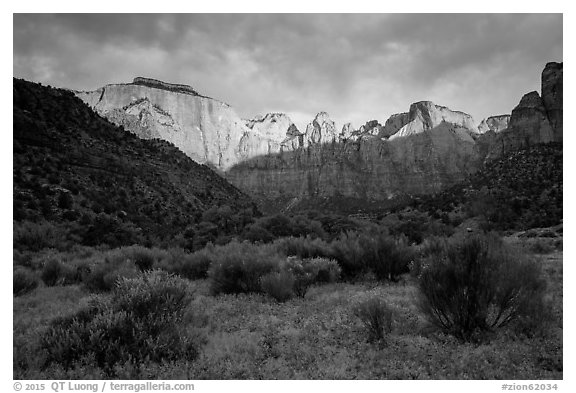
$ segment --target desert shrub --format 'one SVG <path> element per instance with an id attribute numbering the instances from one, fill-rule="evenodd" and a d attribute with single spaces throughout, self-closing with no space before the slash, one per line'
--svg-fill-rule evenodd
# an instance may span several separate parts
<path id="1" fill-rule="evenodd" d="M 413 254 L 410 248 L 402 238 L 396 240 L 387 234 L 379 232 L 372 232 L 368 233 L 347 233 L 342 235 L 331 244 L 333 256 L 342 268 L 342 273 L 347 277 L 354 277 L 359 275 L 368 271 L 372 271 L 379 280 L 397 280 L 398 276 L 409 271 L 409 267 L 410 263 L 413 259 Z"/>
<path id="2" fill-rule="evenodd" d="M 38 280 L 35 274 L 31 269 L 19 266 L 15 266 L 13 274 L 13 294 L 16 296 L 20 296 L 32 291 L 38 286 Z"/>
<path id="3" fill-rule="evenodd" d="M 303 259 L 308 258 L 324 257 L 329 258 L 332 254 L 330 244 L 318 238 L 314 239 L 307 237 L 286 237 L 273 242 L 277 250 L 287 256 L 296 256 Z"/>
<path id="4" fill-rule="evenodd" d="M 162 269 L 192 280 L 207 278 L 210 266 L 214 257 L 213 252 L 212 254 L 213 247 L 209 245 L 209 246 L 190 254 L 182 252 L 174 252 L 170 259 L 165 260 L 161 266 Z"/>
<path id="5" fill-rule="evenodd" d="M 134 264 L 138 267 L 140 271 L 144 271 L 152 269 L 155 261 L 154 255 L 151 250 L 143 247 L 139 247 L 135 246 L 132 252 L 132 257 Z"/>
<path id="6" fill-rule="evenodd" d="M 290 257 L 282 264 L 282 269 L 291 273 L 294 278 L 293 288 L 294 294 L 300 297 L 304 297 L 309 287 L 315 283 L 326 283 L 335 282 L 340 276 L 341 270 L 336 261 L 323 258 L 304 259 L 304 260 L 294 257 Z"/>
<path id="7" fill-rule="evenodd" d="M 310 259 L 305 259 L 303 265 L 305 270 L 311 273 L 314 278 L 314 282 L 323 283 L 329 283 L 336 282 L 339 278 L 341 273 L 341 269 L 337 262 L 333 260 L 325 258 L 314 258 Z"/>
<path id="8" fill-rule="evenodd" d="M 32 261 L 35 254 L 31 252 L 23 251 L 25 252 L 20 252 L 19 250 L 13 249 L 13 261 L 14 265 L 24 266 L 27 267 L 31 267 L 32 265 Z"/>
<path id="9" fill-rule="evenodd" d="M 210 280 L 210 286 L 212 294 L 225 293 L 238 293 L 261 292 L 260 278 L 270 272 L 278 269 L 282 260 L 280 256 L 272 246 L 259 246 L 249 243 L 244 243 L 232 242 L 224 246 L 219 246 L 214 248 L 214 258 L 212 263 L 208 272 L 208 276 Z"/>
<path id="10" fill-rule="evenodd" d="M 548 254 L 554 251 L 555 248 L 552 242 L 540 239 L 535 240 L 537 241 L 532 242 L 529 248 L 531 252 L 535 253 L 536 254 Z"/>
<path id="11" fill-rule="evenodd" d="M 41 274 L 41 278 L 44 283 L 48 286 L 53 286 L 57 285 L 61 278 L 62 272 L 62 264 L 56 259 L 49 259 L 46 263 L 42 270 Z"/>
<path id="12" fill-rule="evenodd" d="M 121 278 L 134 278 L 138 275 L 139 271 L 133 262 L 129 261 L 124 261 L 120 263 L 114 263 L 109 260 L 106 260 L 97 264 L 91 268 L 89 273 L 85 275 L 84 283 L 88 290 L 95 292 L 104 292 L 112 290 L 116 283 Z"/>
<path id="13" fill-rule="evenodd" d="M 64 285 L 69 285 L 82 282 L 84 274 L 89 271 L 88 266 L 86 262 L 80 261 L 82 262 L 76 262 L 74 266 L 63 262 L 60 266 L 61 267 L 59 284 Z"/>
<path id="14" fill-rule="evenodd" d="M 371 341 L 383 339 L 392 332 L 392 328 L 394 315 L 393 309 L 387 305 L 385 301 L 378 297 L 372 297 L 355 305 L 353 311 L 354 315 L 360 319 L 368 332 L 368 339 Z"/>
<path id="15" fill-rule="evenodd" d="M 56 363 L 66 369 L 72 368 L 79 362 L 89 359 L 105 372 L 106 377 L 114 377 L 118 365 L 131 364 L 137 365 L 147 361 L 158 362 L 180 360 L 191 360 L 197 356 L 198 351 L 196 342 L 184 332 L 183 326 L 185 309 L 189 303 L 185 281 L 168 273 L 159 271 L 150 271 L 135 279 L 122 278 L 110 296 L 94 296 L 87 306 L 73 315 L 55 320 L 40 340 L 40 345 L 47 353 L 45 368 Z"/>
<path id="16" fill-rule="evenodd" d="M 27 221 L 21 222 L 14 222 L 13 245 L 15 249 L 23 251 L 38 251 L 45 248 L 50 248 L 65 249 L 68 245 L 64 229 L 48 222 L 40 222 L 36 223 Z"/>
<path id="17" fill-rule="evenodd" d="M 530 303 L 541 301 L 545 287 L 545 281 L 541 278 L 540 269 L 533 261 L 527 259 L 516 250 L 510 248 L 493 235 L 468 237 L 461 244 L 451 244 L 440 253 L 432 256 L 429 265 L 424 268 L 420 276 L 418 285 L 420 293 L 420 308 L 431 322 L 446 331 L 463 340 L 478 338 L 480 334 L 506 325 L 522 316 L 530 319 Z"/>
<path id="18" fill-rule="evenodd" d="M 441 237 L 432 237 L 425 239 L 418 247 L 417 254 L 409 265 L 410 274 L 417 279 L 421 274 L 423 270 L 430 262 L 431 258 L 442 254 L 448 246 L 448 239 Z"/>
<path id="19" fill-rule="evenodd" d="M 283 268 L 291 273 L 294 279 L 293 286 L 293 290 L 295 295 L 300 297 L 304 297 L 308 289 L 313 283 L 315 279 L 315 275 L 308 269 L 304 265 L 304 260 L 294 257 L 290 257 L 283 263 Z"/>
<path id="20" fill-rule="evenodd" d="M 367 264 L 365 258 L 365 251 L 361 242 L 362 235 L 357 232 L 348 232 L 342 234 L 335 240 L 331 244 L 332 254 L 339 264 L 345 277 L 353 277 L 365 272 L 368 270 Z"/>
<path id="21" fill-rule="evenodd" d="M 269 273 L 261 277 L 260 281 L 262 290 L 264 292 L 280 302 L 286 301 L 294 296 L 294 285 L 296 280 L 293 274 L 289 271 L 282 269 L 282 270 Z"/>
<path id="22" fill-rule="evenodd" d="M 366 255 L 366 262 L 370 269 L 375 275 L 378 280 L 387 280 L 396 281 L 400 275 L 408 272 L 410 264 L 415 258 L 411 249 L 402 238 L 396 240 L 386 235 L 381 234 L 372 238 L 366 237 L 362 237 L 362 242 Z"/>
<path id="23" fill-rule="evenodd" d="M 255 223 L 250 225 L 246 228 L 242 234 L 242 237 L 247 240 L 253 242 L 261 242 L 266 243 L 271 242 L 276 237 L 267 230 L 259 225 Z"/>

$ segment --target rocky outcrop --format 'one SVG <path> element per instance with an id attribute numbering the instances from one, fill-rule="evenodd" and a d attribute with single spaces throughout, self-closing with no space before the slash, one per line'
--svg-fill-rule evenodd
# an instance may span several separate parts
<path id="1" fill-rule="evenodd" d="M 388 138 L 396 133 L 411 120 L 408 112 L 405 113 L 394 114 L 389 117 L 384 126 L 380 131 L 380 138 Z"/>
<path id="2" fill-rule="evenodd" d="M 513 109 L 510 120 L 507 132 L 507 136 L 513 134 L 514 138 L 518 140 L 520 144 L 533 145 L 539 143 L 544 143 L 552 141 L 554 137 L 552 128 L 550 124 L 544 103 L 538 92 L 534 91 L 523 96 L 519 104 Z"/>
<path id="3" fill-rule="evenodd" d="M 551 126 L 554 134 L 554 140 L 560 142 L 563 140 L 563 63 L 549 62 L 545 67 L 542 73 L 541 82 L 541 93 L 544 106 Z"/>
<path id="4" fill-rule="evenodd" d="M 377 121 L 379 120 L 369 120 L 371 121 L 366 122 L 364 126 L 363 133 L 370 135 L 375 136 L 379 135 L 381 130 L 383 126 Z"/>
<path id="5" fill-rule="evenodd" d="M 436 105 L 430 101 L 421 101 L 411 105 L 408 115 L 408 122 L 403 126 L 394 134 L 389 137 L 392 139 L 413 135 L 421 133 L 439 126 L 442 122 L 449 123 L 477 134 L 477 129 L 471 116 L 465 113 L 457 111 L 453 111 L 446 107 Z"/>
<path id="6" fill-rule="evenodd" d="M 295 133 L 299 134 L 299 131 L 291 120 L 286 114 L 280 113 L 268 113 L 263 117 L 259 117 L 246 121 L 246 126 L 257 134 L 266 138 L 280 143 L 285 139 L 288 133 L 294 134 Z"/>
<path id="7" fill-rule="evenodd" d="M 538 92 L 534 91 L 523 96 L 520 102 L 512 111 L 508 128 L 495 136 L 488 132 L 481 138 L 480 143 L 486 146 L 487 151 L 486 160 L 494 160 L 507 152 L 528 147 L 541 143 L 545 143 L 555 141 L 554 133 L 549 121 L 543 101 Z"/>
<path id="8" fill-rule="evenodd" d="M 510 115 L 499 115 L 495 116 L 492 116 L 482 120 L 478 127 L 478 131 L 482 134 L 491 131 L 497 133 L 504 130 L 508 127 L 510 119 Z"/>
<path id="9" fill-rule="evenodd" d="M 343 127 L 340 136 L 340 141 L 343 142 L 350 139 L 355 131 L 351 123 L 345 123 Z"/>
<path id="10" fill-rule="evenodd" d="M 336 130 L 335 123 L 331 120 L 326 112 L 319 112 L 313 121 L 307 125 L 306 132 L 304 138 L 306 146 L 317 144 L 326 143 L 339 140 L 338 135 Z"/>
<path id="11" fill-rule="evenodd" d="M 270 113 L 262 117 L 260 117 L 246 121 L 246 125 L 251 131 L 247 131 L 240 140 L 239 150 L 244 160 L 255 156 L 276 153 L 282 150 L 293 150 L 299 148 L 302 144 L 302 138 L 301 134 L 295 125 L 287 115 L 282 113 Z"/>
<path id="12" fill-rule="evenodd" d="M 108 85 L 94 91 L 74 93 L 101 115 L 144 139 L 157 138 L 171 142 L 196 162 L 211 164 L 221 170 L 225 170 L 239 162 L 258 155 L 279 152 L 293 124 L 287 116 L 282 114 L 269 114 L 260 119 L 243 121 L 230 106 L 222 102 L 200 95 L 191 86 L 163 82 L 152 79 L 138 77 L 133 83 Z"/>

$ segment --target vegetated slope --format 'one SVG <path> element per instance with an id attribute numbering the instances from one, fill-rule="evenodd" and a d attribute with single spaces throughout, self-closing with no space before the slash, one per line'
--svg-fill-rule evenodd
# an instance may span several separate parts
<path id="1" fill-rule="evenodd" d="M 254 205 L 249 198 L 207 167 L 196 163 L 171 144 L 160 140 L 144 140 L 113 125 L 95 113 L 71 92 L 17 79 L 13 80 L 14 157 L 13 161 L 15 230 L 25 227 L 29 231 L 42 225 L 50 227 L 51 232 L 59 232 L 69 242 L 91 245 L 106 243 L 112 246 L 144 241 L 150 244 L 171 239 L 189 225 L 199 220 L 203 212 L 212 207 L 225 204 L 235 209 L 254 209 Z"/>
<path id="2" fill-rule="evenodd" d="M 562 162 L 563 154 L 562 143 L 539 144 L 509 153 L 497 160 L 486 163 L 483 168 L 471 176 L 464 182 L 434 196 L 420 198 L 415 204 L 421 209 L 437 214 L 441 212 L 448 212 L 460 207 L 473 217 L 480 217 L 486 229 L 524 229 L 551 226 L 561 222 L 563 207 L 563 166 Z"/>

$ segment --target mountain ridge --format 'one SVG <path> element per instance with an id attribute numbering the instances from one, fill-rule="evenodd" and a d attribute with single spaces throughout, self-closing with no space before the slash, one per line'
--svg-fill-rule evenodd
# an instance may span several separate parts
<path id="1" fill-rule="evenodd" d="M 159 139 L 143 139 L 112 124 L 92 111 L 89 107 L 69 91 L 51 88 L 23 80 L 13 79 L 14 143 L 14 187 L 13 194 L 15 227 L 26 227 L 27 223 L 50 223 L 54 231 L 86 245 L 105 243 L 113 246 L 150 241 L 157 243 L 161 241 L 171 242 L 188 227 L 198 221 L 205 211 L 220 205 L 228 205 L 238 211 L 245 209 L 256 212 L 255 206 L 249 197 L 204 165 L 196 163 L 170 143 Z"/>

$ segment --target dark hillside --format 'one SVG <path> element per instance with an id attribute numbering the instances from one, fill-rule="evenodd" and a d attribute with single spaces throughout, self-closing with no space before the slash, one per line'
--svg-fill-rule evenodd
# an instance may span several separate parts
<path id="1" fill-rule="evenodd" d="M 556 225 L 562 221 L 563 195 L 563 152 L 561 142 L 535 145 L 525 149 L 512 152 L 497 160 L 488 163 L 479 171 L 471 176 L 464 182 L 434 196 L 420 198 L 415 204 L 418 208 L 435 215 L 461 208 L 470 216 L 481 218 L 487 229 L 524 229 Z"/>
<path id="2" fill-rule="evenodd" d="M 17 79 L 13 79 L 13 145 L 14 213 L 15 247 L 21 236 L 28 239 L 32 248 L 42 247 L 42 240 L 33 238 L 44 230 L 52 236 L 60 235 L 65 242 L 92 245 L 106 243 L 111 246 L 141 242 L 153 244 L 159 241 L 168 242 L 190 225 L 199 221 L 203 213 L 211 208 L 226 205 L 237 211 L 247 209 L 253 212 L 254 205 L 249 198 L 206 166 L 197 164 L 170 143 L 159 140 L 143 140 L 101 118 L 71 92 Z"/>

